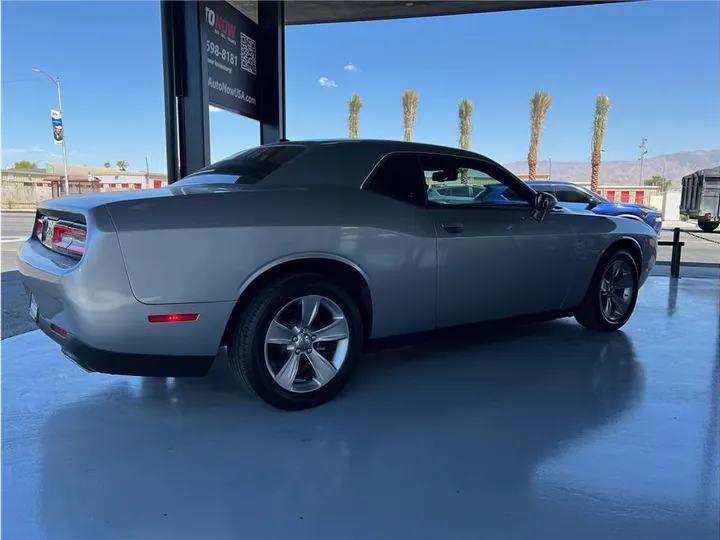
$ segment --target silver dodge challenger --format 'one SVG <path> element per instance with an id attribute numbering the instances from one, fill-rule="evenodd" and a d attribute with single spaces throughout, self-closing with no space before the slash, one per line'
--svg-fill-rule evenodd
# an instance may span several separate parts
<path id="1" fill-rule="evenodd" d="M 657 235 L 646 223 L 563 208 L 552 195 L 534 190 L 502 166 L 482 155 L 453 148 L 395 141 L 333 140 L 285 142 L 260 146 L 219 161 L 163 189 L 90 194 L 51 199 L 38 207 L 35 229 L 19 251 L 19 269 L 29 294 L 29 313 L 40 328 L 60 346 L 65 356 L 89 372 L 162 377 L 204 376 L 209 371 L 220 347 L 226 347 L 230 368 L 245 389 L 274 407 L 293 411 L 318 405 L 335 397 L 348 380 L 367 346 L 389 342 L 384 338 L 408 337 L 506 319 L 574 317 L 582 325 L 594 331 L 614 331 L 627 323 L 656 257 Z M 487 186 L 500 184 L 506 188 L 502 200 L 486 201 L 477 196 Z M 438 185 L 468 185 L 467 195 L 443 196 Z"/>

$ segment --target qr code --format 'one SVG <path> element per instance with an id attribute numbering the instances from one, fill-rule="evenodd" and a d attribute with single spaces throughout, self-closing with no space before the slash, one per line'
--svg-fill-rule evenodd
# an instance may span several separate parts
<path id="1" fill-rule="evenodd" d="M 240 34 L 241 40 L 240 54 L 241 58 L 241 68 L 246 71 L 256 76 L 256 56 L 257 54 L 256 41 L 243 33 Z"/>

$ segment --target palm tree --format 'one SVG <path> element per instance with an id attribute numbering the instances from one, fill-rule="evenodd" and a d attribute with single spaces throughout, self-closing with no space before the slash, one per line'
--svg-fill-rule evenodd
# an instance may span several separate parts
<path id="1" fill-rule="evenodd" d="M 413 141 L 413 134 L 416 120 L 419 96 L 417 92 L 413 90 L 405 90 L 402 95 L 404 130 L 404 141 Z"/>
<path id="2" fill-rule="evenodd" d="M 103 168 L 111 168 L 111 166 L 110 162 L 105 162 L 103 166 L 105 167 Z"/>
<path id="3" fill-rule="evenodd" d="M 466 150 L 470 149 L 472 129 L 472 120 L 473 104 L 469 99 L 463 98 L 460 102 L 458 111 L 459 117 L 459 147 Z M 460 169 L 462 184 L 467 184 L 468 178 L 467 169 Z"/>
<path id="4" fill-rule="evenodd" d="M 117 167 L 122 171 L 124 171 L 129 167 L 129 163 L 125 160 L 118 160 L 116 163 Z"/>
<path id="5" fill-rule="evenodd" d="M 348 121 L 348 137 L 352 139 L 358 139 L 359 123 L 359 114 L 363 104 L 362 100 L 359 95 L 355 94 L 348 100 L 348 108 L 349 112 Z"/>
<path id="6" fill-rule="evenodd" d="M 530 142 L 527 160 L 528 164 L 529 180 L 535 180 L 537 171 L 537 158 L 540 135 L 544 126 L 544 121 L 548 110 L 551 104 L 551 98 L 548 92 L 537 90 L 530 100 Z"/>
<path id="7" fill-rule="evenodd" d="M 592 139 L 591 156 L 591 191 L 598 192 L 600 165 L 608 114 L 611 104 L 609 97 L 602 95 L 598 95 L 596 101 Z"/>

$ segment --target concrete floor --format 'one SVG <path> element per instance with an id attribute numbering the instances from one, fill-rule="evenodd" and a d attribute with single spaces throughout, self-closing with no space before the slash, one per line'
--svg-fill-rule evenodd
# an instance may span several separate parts
<path id="1" fill-rule="evenodd" d="M 720 281 L 705 279 L 670 280 L 654 276 L 642 291 L 637 311 L 625 330 L 611 335 L 591 334 L 569 320 L 489 332 L 466 343 L 430 344 L 370 356 L 343 396 L 323 407 L 299 413 L 282 413 L 243 396 L 220 362 L 207 379 L 164 381 L 86 374 L 63 358 L 51 341 L 36 331 L 2 341 L 2 533 L 5 540 L 93 540 L 131 538 L 154 540 L 276 540 L 294 538 L 319 540 L 602 539 L 718 539 L 718 368 L 720 364 Z"/>

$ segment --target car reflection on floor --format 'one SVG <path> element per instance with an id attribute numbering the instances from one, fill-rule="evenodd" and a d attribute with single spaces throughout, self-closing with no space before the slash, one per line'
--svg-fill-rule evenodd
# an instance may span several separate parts
<path id="1" fill-rule="evenodd" d="M 293 511 L 312 523 L 321 515 L 339 513 L 333 526 L 342 527 L 349 517 L 342 509 L 361 499 L 368 514 L 387 520 L 391 528 L 378 527 L 373 534 L 388 533 L 404 522 L 404 532 L 440 538 L 447 519 L 423 520 L 417 530 L 405 520 L 417 519 L 416 506 L 434 501 L 443 506 L 448 495 L 468 493 L 486 523 L 475 532 L 486 531 L 489 524 L 500 526 L 494 510 L 485 516 L 482 506 L 522 505 L 532 505 L 531 476 L 537 463 L 577 438 L 624 413 L 641 396 L 644 378 L 629 339 L 623 332 L 606 335 L 591 334 L 564 322 L 525 328 L 521 339 L 502 334 L 482 345 L 434 343 L 371 355 L 358 381 L 336 405 L 290 416 L 241 400 L 222 364 L 206 379 L 145 379 L 139 385 L 119 384 L 64 410 L 48 422 L 44 431 L 42 505 L 52 538 L 99 538 L 98 523 L 112 523 L 115 536 L 157 537 L 166 528 L 156 523 L 172 507 L 174 524 L 190 538 L 207 535 L 207 523 L 226 521 L 233 514 L 242 521 L 249 538 L 268 538 L 266 525 L 252 520 L 274 508 L 281 512 Z M 183 505 L 200 505 L 201 520 L 195 524 L 175 512 Z M 82 425 L 82 437 L 60 436 L 73 430 Z M 236 509 L 232 498 L 243 503 Z M 396 496 L 405 500 L 398 507 Z"/>

